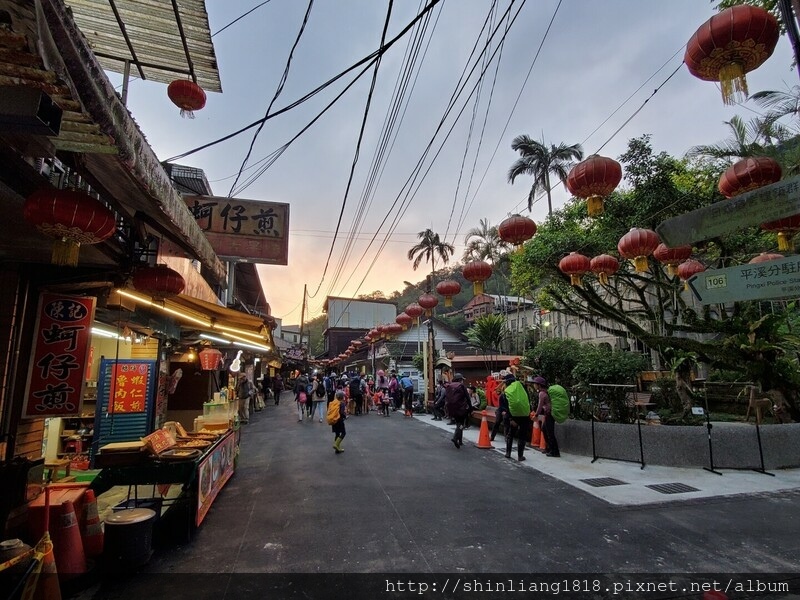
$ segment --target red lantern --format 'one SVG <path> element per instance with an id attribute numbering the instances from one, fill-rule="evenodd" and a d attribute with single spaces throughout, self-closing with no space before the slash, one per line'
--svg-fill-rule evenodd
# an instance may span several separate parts
<path id="1" fill-rule="evenodd" d="M 426 292 L 420 296 L 418 300 L 418 304 L 425 310 L 425 316 L 432 316 L 432 309 L 438 305 L 438 300 L 435 296 L 431 294 Z"/>
<path id="2" fill-rule="evenodd" d="M 132 283 L 137 290 L 159 300 L 180 294 L 185 289 L 185 280 L 178 272 L 162 264 L 158 265 L 138 268 L 134 273 L 132 279 Z"/>
<path id="3" fill-rule="evenodd" d="M 757 68 L 770 57 L 774 50 L 780 35 L 778 23 L 774 16 L 762 8 L 742 4 L 727 9 L 712 17 L 697 30 L 687 44 L 684 61 L 692 75 L 706 81 L 719 81 L 724 104 L 735 104 L 737 100 L 746 100 L 748 92 L 745 74 Z"/>
<path id="4" fill-rule="evenodd" d="M 687 245 L 671 248 L 662 243 L 656 247 L 653 253 L 654 258 L 663 264 L 667 266 L 669 276 L 675 276 L 677 265 L 690 258 L 692 251 L 692 245 Z"/>
<path id="5" fill-rule="evenodd" d="M 223 357 L 221 352 L 215 348 L 207 347 L 198 354 L 200 360 L 201 370 L 213 371 L 219 369 Z"/>
<path id="6" fill-rule="evenodd" d="M 413 322 L 413 318 L 405 312 L 401 312 L 396 318 L 396 322 L 401 325 L 403 330 L 407 330 Z"/>
<path id="7" fill-rule="evenodd" d="M 449 307 L 453 306 L 452 297 L 461 292 L 461 286 L 458 281 L 452 280 L 446 280 L 439 282 L 436 286 L 436 292 L 445 297 L 444 304 L 445 307 Z"/>
<path id="8" fill-rule="evenodd" d="M 728 198 L 768 185 L 781 181 L 782 173 L 780 165 L 773 159 L 766 157 L 752 157 L 740 160 L 727 169 L 720 178 L 718 188 L 721 193 Z"/>
<path id="9" fill-rule="evenodd" d="M 684 289 L 688 289 L 688 279 L 697 274 L 705 271 L 705 265 L 694 259 L 688 259 L 680 264 L 677 269 L 678 278 L 685 282 Z"/>
<path id="10" fill-rule="evenodd" d="M 465 279 L 473 283 L 473 290 L 474 296 L 476 296 L 484 293 L 484 289 L 483 282 L 491 277 L 492 273 L 492 267 L 487 263 L 483 261 L 472 261 L 463 267 L 462 274 Z"/>
<path id="11" fill-rule="evenodd" d="M 396 323 L 391 324 L 387 325 L 387 334 L 392 337 L 397 335 L 405 329 L 400 325 Z"/>
<path id="12" fill-rule="evenodd" d="M 789 251 L 791 247 L 791 241 L 794 236 L 800 229 L 800 214 L 792 216 L 767 223 L 762 224 L 761 228 L 767 231 L 777 232 L 778 244 L 779 251 Z"/>
<path id="13" fill-rule="evenodd" d="M 647 229 L 633 228 L 621 238 L 618 244 L 618 251 L 622 257 L 633 260 L 636 272 L 640 273 L 647 272 L 648 268 L 647 257 L 652 254 L 661 241 L 655 231 Z"/>
<path id="14" fill-rule="evenodd" d="M 498 235 L 503 241 L 511 244 L 519 248 L 528 240 L 534 236 L 537 230 L 535 222 L 529 218 L 516 214 L 502 221 L 498 228 Z M 452 304 L 446 304 L 447 307 Z"/>
<path id="15" fill-rule="evenodd" d="M 609 281 L 608 277 L 616 273 L 619 268 L 619 261 L 613 256 L 606 254 L 602 254 L 591 259 L 590 264 L 590 270 L 597 275 L 601 285 L 608 285 Z"/>
<path id="16" fill-rule="evenodd" d="M 368 333 L 370 343 L 371 342 L 375 341 L 379 338 L 381 333 L 378 328 L 372 328 Z"/>
<path id="17" fill-rule="evenodd" d="M 571 285 L 576 286 L 581 286 L 581 276 L 590 270 L 590 259 L 587 257 L 577 252 L 571 252 L 569 255 L 561 259 L 558 266 L 563 273 L 570 276 Z"/>
<path id="18" fill-rule="evenodd" d="M 33 193 L 26 200 L 23 206 L 23 218 L 45 235 L 54 239 L 51 256 L 52 264 L 67 266 L 78 266 L 80 244 L 96 244 L 105 240 L 112 236 L 116 230 L 116 221 L 113 212 L 100 202 L 83 191 L 72 189 L 43 188 Z"/>
<path id="19" fill-rule="evenodd" d="M 175 80 L 170 83 L 167 90 L 168 96 L 173 103 L 181 109 L 180 113 L 182 117 L 194 118 L 194 111 L 202 109 L 206 103 L 206 95 L 203 89 L 191 80 Z"/>
<path id="20" fill-rule="evenodd" d="M 593 218 L 603 213 L 603 199 L 612 193 L 620 183 L 622 176 L 621 165 L 613 159 L 597 155 L 591 155 L 590 157 L 574 166 L 567 177 L 566 184 L 567 188 L 573 196 L 580 198 L 586 198 L 588 215 Z"/>
<path id="21" fill-rule="evenodd" d="M 360 340 L 354 340 L 350 343 L 357 349 L 359 349 L 362 344 L 362 341 Z"/>
<path id="22" fill-rule="evenodd" d="M 424 310 L 419 304 L 415 303 L 410 303 L 405 309 L 405 313 L 409 315 L 413 319 L 415 323 L 419 324 L 419 317 L 423 314 Z"/>
<path id="23" fill-rule="evenodd" d="M 749 261 L 748 264 L 757 264 L 771 261 L 785 258 L 783 255 L 775 253 L 768 253 L 764 252 L 756 256 Z"/>

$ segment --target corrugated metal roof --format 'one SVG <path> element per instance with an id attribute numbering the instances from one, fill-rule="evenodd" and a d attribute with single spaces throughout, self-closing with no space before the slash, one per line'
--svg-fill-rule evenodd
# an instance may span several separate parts
<path id="1" fill-rule="evenodd" d="M 68 0 L 67 3 L 77 24 L 85 36 L 103 68 L 113 72 L 124 73 L 126 60 L 131 63 L 131 76 L 167 83 L 180 78 L 191 78 L 206 91 L 222 92 L 221 84 L 205 6 L 205 0 Z"/>

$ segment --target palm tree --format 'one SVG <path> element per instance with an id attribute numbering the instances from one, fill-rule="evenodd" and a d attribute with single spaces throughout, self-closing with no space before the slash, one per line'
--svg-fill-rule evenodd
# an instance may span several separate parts
<path id="1" fill-rule="evenodd" d="M 483 356 L 487 370 L 490 374 L 494 369 L 495 356 L 504 341 L 508 336 L 509 332 L 507 326 L 505 317 L 501 315 L 490 314 L 477 318 L 474 323 L 465 333 L 470 344 L 480 350 Z"/>
<path id="2" fill-rule="evenodd" d="M 562 143 L 557 146 L 551 144 L 549 149 L 543 142 L 534 141 L 529 135 L 521 135 L 514 138 L 511 145 L 512 149 L 519 152 L 521 156 L 514 162 L 508 173 L 508 180 L 512 185 L 517 175 L 531 175 L 533 179 L 533 184 L 528 196 L 528 208 L 530 212 L 537 193 L 543 191 L 547 194 L 548 204 L 548 215 L 552 214 L 551 180 L 550 175 L 555 174 L 561 182 L 565 183 L 569 172 L 573 165 L 573 160 L 580 161 L 583 157 L 583 150 L 581 144 L 566 145 Z"/>
<path id="3" fill-rule="evenodd" d="M 432 272 L 429 284 L 429 290 L 432 289 L 435 270 L 435 263 L 437 256 L 446 264 L 447 264 L 455 249 L 453 245 L 441 241 L 439 235 L 430 229 L 418 233 L 420 241 L 409 250 L 407 255 L 409 260 L 413 260 L 412 266 L 415 271 L 423 260 L 431 263 Z"/>
<path id="4" fill-rule="evenodd" d="M 714 159 L 728 159 L 760 156 L 766 153 L 766 146 L 772 145 L 771 139 L 776 136 L 776 124 L 766 120 L 754 119 L 746 123 L 739 115 L 732 117 L 730 121 L 723 122 L 728 126 L 731 136 L 727 139 L 717 144 L 696 146 L 687 151 L 687 157 L 691 158 L 700 157 L 706 157 Z"/>
<path id="5" fill-rule="evenodd" d="M 508 248 L 508 244 L 501 239 L 498 232 L 498 227 L 489 225 L 488 219 L 481 218 L 479 227 L 475 227 L 469 230 L 465 236 L 465 240 L 466 248 L 463 257 L 463 261 L 478 260 L 486 260 L 493 264 L 499 261 L 504 252 Z"/>

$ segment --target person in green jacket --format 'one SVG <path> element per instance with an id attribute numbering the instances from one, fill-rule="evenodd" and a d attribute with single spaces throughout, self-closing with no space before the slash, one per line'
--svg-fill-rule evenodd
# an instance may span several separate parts
<path id="1" fill-rule="evenodd" d="M 511 453 L 514 432 L 516 432 L 518 461 L 525 461 L 524 450 L 526 445 L 531 438 L 531 426 L 532 422 L 530 418 L 531 408 L 527 393 L 524 387 L 510 372 L 504 379 L 506 386 L 503 393 L 508 404 L 510 427 L 506 428 L 506 458 L 511 458 Z"/>

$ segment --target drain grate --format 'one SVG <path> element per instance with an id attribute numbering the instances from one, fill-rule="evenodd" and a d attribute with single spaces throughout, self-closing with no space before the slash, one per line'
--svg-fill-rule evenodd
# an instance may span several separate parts
<path id="1" fill-rule="evenodd" d="M 584 483 L 590 486 L 595 487 L 603 487 L 623 485 L 627 485 L 627 483 L 613 478 L 608 477 L 600 478 L 585 479 L 579 480 Z"/>
<path id="2" fill-rule="evenodd" d="M 659 484 L 647 485 L 647 487 L 663 494 L 674 494 L 692 492 L 701 491 L 698 489 L 682 483 L 668 483 L 666 484 Z"/>

